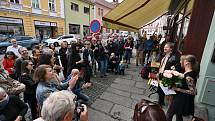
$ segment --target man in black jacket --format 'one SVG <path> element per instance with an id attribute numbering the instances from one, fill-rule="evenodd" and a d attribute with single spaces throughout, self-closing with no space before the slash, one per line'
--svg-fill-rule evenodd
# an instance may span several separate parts
<path id="1" fill-rule="evenodd" d="M 91 47 L 91 43 L 88 41 L 86 41 L 85 44 L 85 48 L 83 52 L 83 57 L 85 72 L 84 73 L 84 77 L 85 83 L 90 83 L 90 78 L 92 71 L 91 65 L 92 67 L 93 52 L 90 47 Z"/>
<path id="2" fill-rule="evenodd" d="M 164 52 L 165 54 L 161 61 L 159 71 L 159 76 L 160 80 L 162 79 L 164 70 L 172 70 L 173 66 L 178 72 L 180 69 L 180 61 L 178 57 L 173 53 L 174 44 L 169 42 L 167 42 L 164 47 Z M 159 86 L 158 88 L 159 100 L 158 102 L 161 106 L 164 105 L 164 99 L 165 95 L 161 88 Z"/>

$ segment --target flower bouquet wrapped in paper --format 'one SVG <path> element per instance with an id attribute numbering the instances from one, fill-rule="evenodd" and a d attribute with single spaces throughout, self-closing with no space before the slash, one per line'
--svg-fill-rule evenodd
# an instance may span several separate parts
<path id="1" fill-rule="evenodd" d="M 178 72 L 171 70 L 165 70 L 163 74 L 162 82 L 163 86 L 168 87 L 170 88 L 174 86 L 177 87 L 181 87 L 182 85 L 182 80 L 176 73 Z"/>

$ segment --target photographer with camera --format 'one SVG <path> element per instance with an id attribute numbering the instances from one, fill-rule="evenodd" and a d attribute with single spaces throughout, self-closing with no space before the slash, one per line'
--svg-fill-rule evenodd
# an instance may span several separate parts
<path id="1" fill-rule="evenodd" d="M 42 108 L 41 115 L 42 117 L 35 120 L 33 121 L 70 121 L 74 120 L 74 114 L 80 113 L 80 121 L 88 121 L 88 113 L 86 105 L 82 104 L 81 105 L 80 107 L 76 107 L 76 102 L 74 102 L 76 96 L 72 93 L 69 91 L 64 90 L 62 91 L 55 92 L 51 94 L 50 95 L 46 100 L 45 100 L 43 104 L 44 104 Z M 80 112 L 76 112 L 78 108 L 82 110 Z"/>

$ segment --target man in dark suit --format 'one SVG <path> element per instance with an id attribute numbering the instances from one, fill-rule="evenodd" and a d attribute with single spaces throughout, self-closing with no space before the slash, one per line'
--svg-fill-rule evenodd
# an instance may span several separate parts
<path id="1" fill-rule="evenodd" d="M 159 73 L 159 77 L 160 81 L 162 79 L 164 70 L 172 70 L 172 66 L 173 67 L 178 71 L 180 71 L 180 61 L 178 57 L 173 53 L 174 45 L 173 43 L 167 42 L 164 47 L 164 54 L 165 54 L 162 59 L 160 64 Z M 159 86 L 158 89 L 159 98 L 158 102 L 161 106 L 164 105 L 164 99 L 165 95 L 161 88 Z"/>

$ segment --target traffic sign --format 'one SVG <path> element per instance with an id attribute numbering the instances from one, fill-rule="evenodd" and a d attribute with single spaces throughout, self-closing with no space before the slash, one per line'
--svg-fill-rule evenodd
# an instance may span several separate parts
<path id="1" fill-rule="evenodd" d="M 91 32 L 96 33 L 98 33 L 101 29 L 101 23 L 97 20 L 93 20 L 90 24 L 90 28 Z"/>

